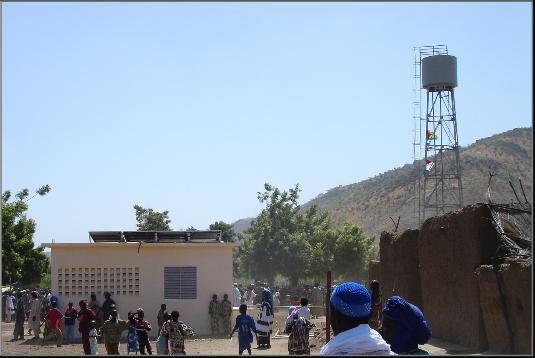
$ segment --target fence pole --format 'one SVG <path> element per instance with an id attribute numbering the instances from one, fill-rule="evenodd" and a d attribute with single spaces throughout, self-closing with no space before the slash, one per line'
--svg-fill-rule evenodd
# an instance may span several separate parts
<path id="1" fill-rule="evenodd" d="M 326 297 L 325 301 L 326 309 L 326 343 L 330 341 L 330 307 L 331 285 L 331 271 L 327 271 L 326 282 Z"/>

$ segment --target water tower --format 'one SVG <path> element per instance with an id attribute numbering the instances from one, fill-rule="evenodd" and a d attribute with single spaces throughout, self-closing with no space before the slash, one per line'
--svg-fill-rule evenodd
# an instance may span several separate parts
<path id="1" fill-rule="evenodd" d="M 420 120 L 420 151 L 424 142 L 423 166 L 419 180 L 419 218 L 420 224 L 429 216 L 440 215 L 449 211 L 462 208 L 463 204 L 462 186 L 454 89 L 457 85 L 457 58 L 447 53 L 447 46 L 428 46 L 418 48 L 420 57 L 418 79 L 420 79 Z M 425 91 L 425 117 L 421 116 L 422 91 Z"/>

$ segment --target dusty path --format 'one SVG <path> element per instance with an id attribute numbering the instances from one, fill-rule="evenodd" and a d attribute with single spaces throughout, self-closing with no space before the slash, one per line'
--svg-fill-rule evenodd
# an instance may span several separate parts
<path id="1" fill-rule="evenodd" d="M 57 348 L 53 340 L 42 346 L 38 343 L 30 339 L 21 340 L 12 342 L 12 334 L 14 327 L 14 323 L 8 323 L 2 322 L 1 327 L 1 338 L 0 353 L 3 355 L 37 355 L 50 356 L 73 355 L 83 355 L 82 344 L 65 345 Z M 186 341 L 186 351 L 188 355 L 238 355 L 238 348 L 237 335 L 232 340 L 221 338 L 203 338 L 191 339 Z M 430 343 L 420 347 L 430 352 L 433 355 L 464 355 L 472 353 L 460 346 L 444 342 L 437 339 L 432 339 Z M 256 349 L 253 345 L 252 355 L 288 355 L 287 346 L 287 338 L 271 339 L 271 349 L 267 350 L 262 350 Z M 317 339 L 311 338 L 311 355 L 319 355 L 319 350 L 321 347 L 321 339 Z M 121 344 L 120 351 L 121 355 L 126 355 L 126 344 Z M 99 347 L 99 355 L 105 354 L 105 349 L 103 343 Z M 155 342 L 151 342 L 154 354 L 156 353 Z"/>

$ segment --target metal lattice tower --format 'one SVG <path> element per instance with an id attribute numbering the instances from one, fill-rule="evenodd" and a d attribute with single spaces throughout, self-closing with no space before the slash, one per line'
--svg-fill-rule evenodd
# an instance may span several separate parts
<path id="1" fill-rule="evenodd" d="M 455 56 L 449 56 L 447 47 L 443 45 L 434 46 L 414 47 L 414 54 L 413 120 L 414 124 L 413 158 L 415 162 L 422 160 L 425 166 L 418 177 L 418 218 L 420 224 L 429 216 L 442 214 L 453 209 L 460 209 L 463 205 L 462 186 L 455 104 L 454 89 L 457 85 L 456 60 Z M 422 115 L 422 96 L 426 97 L 424 117 Z M 414 209 L 416 213 L 416 200 Z"/>

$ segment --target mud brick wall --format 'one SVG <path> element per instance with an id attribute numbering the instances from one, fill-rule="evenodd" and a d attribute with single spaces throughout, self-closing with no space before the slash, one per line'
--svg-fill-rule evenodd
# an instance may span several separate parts
<path id="1" fill-rule="evenodd" d="M 422 303 L 425 316 L 432 329 L 434 337 L 457 343 L 475 350 L 484 351 L 488 347 L 480 305 L 479 282 L 476 270 L 480 265 L 488 264 L 498 245 L 497 235 L 489 220 L 491 216 L 488 208 L 481 204 L 474 204 L 455 212 L 451 212 L 444 215 L 427 219 L 422 225 L 418 242 L 419 271 L 421 283 Z"/>
<path id="2" fill-rule="evenodd" d="M 499 265 L 498 273 L 497 277 L 499 282 L 502 286 L 505 297 L 505 302 L 508 320 L 511 327 L 513 342 L 513 353 L 520 354 L 530 354 L 533 352 L 532 341 L 532 308 L 533 304 L 532 297 L 532 262 L 527 263 L 508 263 Z"/>
<path id="3" fill-rule="evenodd" d="M 500 289 L 496 273 L 493 266 L 485 265 L 475 270 L 479 280 L 480 298 L 480 305 L 483 317 L 485 330 L 488 342 L 488 347 L 491 352 L 502 353 L 512 353 L 512 346 L 513 338 L 509 327 L 506 309 Z"/>
<path id="4" fill-rule="evenodd" d="M 419 230 L 409 230 L 400 233 L 382 232 L 380 239 L 380 273 L 383 297 L 384 303 L 390 297 L 396 295 L 400 296 L 417 306 L 425 312 L 425 307 L 422 307 L 420 279 L 419 274 L 418 242 Z"/>

